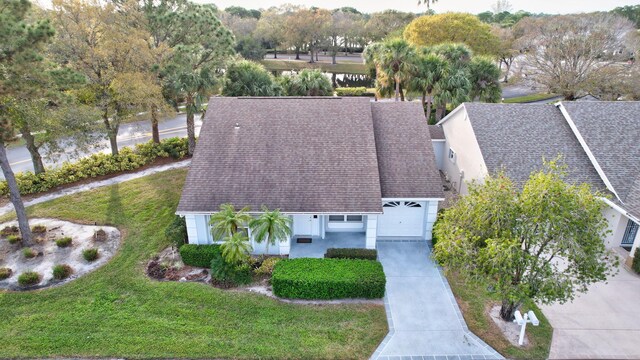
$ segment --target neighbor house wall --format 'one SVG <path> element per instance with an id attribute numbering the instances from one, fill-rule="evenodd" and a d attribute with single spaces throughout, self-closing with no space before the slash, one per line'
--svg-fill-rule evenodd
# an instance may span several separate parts
<path id="1" fill-rule="evenodd" d="M 432 138 L 432 144 L 436 161 L 437 168 L 441 171 L 443 170 L 444 163 L 445 157 L 444 159 L 445 153 L 446 142 L 447 141 L 438 139 L 439 140 L 433 140 Z"/>
<path id="2" fill-rule="evenodd" d="M 443 171 L 448 178 L 455 190 L 462 194 L 468 194 L 467 183 L 473 180 L 482 181 L 488 173 L 482 154 L 474 133 L 473 129 L 463 105 L 450 114 L 440 123 L 444 132 L 446 138 L 442 163 Z M 449 150 L 452 148 L 456 155 L 454 161 L 449 160 Z"/>
<path id="3" fill-rule="evenodd" d="M 608 248 L 612 248 L 619 247 L 621 243 L 624 233 L 628 219 L 619 212 L 611 207 L 607 206 L 602 212 L 604 217 L 608 220 L 608 233 L 604 240 L 605 246 Z"/>

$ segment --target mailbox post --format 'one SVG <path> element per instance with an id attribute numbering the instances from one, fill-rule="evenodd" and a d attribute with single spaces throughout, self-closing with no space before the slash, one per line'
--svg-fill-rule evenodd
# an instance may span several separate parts
<path id="1" fill-rule="evenodd" d="M 526 326 L 527 323 L 530 323 L 534 326 L 539 326 L 539 321 L 533 311 L 530 311 L 523 316 L 520 312 L 516 310 L 514 316 L 515 317 L 514 322 L 521 326 L 520 334 L 518 343 L 521 347 L 524 343 L 524 338 Z"/>

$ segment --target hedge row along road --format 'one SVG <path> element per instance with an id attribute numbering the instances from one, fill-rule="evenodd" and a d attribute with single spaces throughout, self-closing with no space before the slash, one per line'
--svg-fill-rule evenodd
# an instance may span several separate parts
<path id="1" fill-rule="evenodd" d="M 150 121 L 146 120 L 121 125 L 118 138 L 118 144 L 120 149 L 124 147 L 131 146 L 151 140 L 151 126 Z M 180 114 L 172 118 L 163 120 L 162 119 L 159 125 L 161 139 L 175 137 L 186 137 L 186 114 Z M 18 172 L 33 171 L 33 165 L 29 153 L 24 145 L 19 146 L 7 149 L 7 155 L 14 172 Z M 44 159 L 46 168 L 50 168 L 59 166 L 65 161 L 74 161 L 78 159 L 69 158 L 68 155 L 64 155 L 54 161 Z M 93 151 L 94 153 L 101 152 L 109 153 L 108 141 L 105 137 L 102 144 L 103 146 Z M 200 116 L 196 116 L 196 137 L 199 133 L 201 124 Z M 68 149 L 69 156 L 75 149 Z M 4 175 L 0 172 L 0 179 L 4 179 Z M 92 153 L 84 153 L 83 156 L 88 156 Z"/>

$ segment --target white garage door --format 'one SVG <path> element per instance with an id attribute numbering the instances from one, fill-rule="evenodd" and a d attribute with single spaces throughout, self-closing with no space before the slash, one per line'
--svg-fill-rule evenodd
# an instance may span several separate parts
<path id="1" fill-rule="evenodd" d="M 383 214 L 378 216 L 378 225 L 377 236 L 384 237 L 423 237 L 425 211 L 426 203 L 407 201 L 391 201 L 383 204 Z"/>

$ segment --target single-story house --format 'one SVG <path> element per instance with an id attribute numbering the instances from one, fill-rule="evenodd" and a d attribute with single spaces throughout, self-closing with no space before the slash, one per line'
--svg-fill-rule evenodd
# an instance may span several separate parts
<path id="1" fill-rule="evenodd" d="M 331 240 L 340 247 L 341 238 L 359 238 L 363 247 L 375 248 L 377 240 L 397 241 L 430 240 L 439 201 L 443 200 L 442 184 L 432 147 L 429 130 L 420 104 L 409 102 L 372 102 L 368 98 L 346 97 L 214 97 L 210 101 L 176 214 L 186 217 L 189 244 L 209 244 L 221 241 L 212 237 L 209 221 L 210 215 L 218 211 L 221 204 L 230 203 L 237 208 L 248 207 L 257 215 L 263 205 L 271 209 L 277 209 L 293 218 L 293 238 L 269 248 L 271 254 L 288 254 L 299 237 L 319 242 Z M 257 244 L 252 240 L 255 253 L 266 252 L 264 244 Z"/>
<path id="2" fill-rule="evenodd" d="M 568 180 L 578 183 L 587 183 L 609 195 L 604 200 L 608 206 L 604 213 L 608 220 L 611 233 L 605 241 L 608 247 L 621 247 L 629 251 L 631 256 L 640 243 L 640 116 L 640 102 L 603 102 L 559 102 L 555 104 L 498 104 L 466 103 L 459 106 L 435 126 L 431 134 L 441 132 L 440 140 L 433 140 L 434 152 L 441 157 L 437 161 L 439 167 L 454 189 L 463 194 L 467 193 L 467 184 L 472 180 L 481 181 L 486 176 L 502 169 L 516 182 L 525 182 L 532 171 L 540 169 L 544 158 L 549 160 L 561 155 L 568 168 Z"/>

